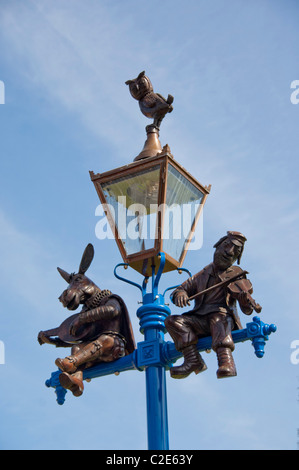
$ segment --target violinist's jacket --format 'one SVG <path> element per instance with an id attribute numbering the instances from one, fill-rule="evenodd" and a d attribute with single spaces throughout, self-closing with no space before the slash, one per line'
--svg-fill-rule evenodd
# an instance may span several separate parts
<path id="1" fill-rule="evenodd" d="M 217 313 L 224 316 L 229 315 L 234 319 L 234 329 L 242 329 L 241 323 L 236 306 L 236 300 L 237 296 L 233 294 L 233 287 L 236 281 L 233 281 L 231 284 L 217 287 L 204 295 L 198 296 L 195 300 L 194 309 L 185 313 L 189 315 L 192 314 L 202 316 Z M 215 271 L 213 262 L 196 274 L 188 279 L 173 292 L 172 297 L 175 304 L 175 298 L 178 293 L 183 290 L 191 297 L 196 294 L 223 281 L 227 281 L 244 271 L 238 266 L 232 266 L 220 273 Z M 242 312 L 247 315 L 251 315 L 253 308 L 249 303 L 248 306 L 240 305 Z M 247 278 L 247 285 L 252 285 Z"/>

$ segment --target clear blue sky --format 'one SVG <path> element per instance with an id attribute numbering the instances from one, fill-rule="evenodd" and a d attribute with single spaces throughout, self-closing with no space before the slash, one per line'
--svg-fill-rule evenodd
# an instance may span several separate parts
<path id="1" fill-rule="evenodd" d="M 136 316 L 138 292 L 113 277 L 114 266 L 122 261 L 114 240 L 98 240 L 95 235 L 97 198 L 88 171 L 103 172 L 131 162 L 144 146 L 145 127 L 150 121 L 141 114 L 125 83 L 143 70 L 150 76 L 156 92 L 174 95 L 174 110 L 162 123 L 160 137 L 162 145 L 168 143 L 174 158 L 204 184 L 213 186 L 204 211 L 204 241 L 202 249 L 188 254 L 184 266 L 194 274 L 212 260 L 214 243 L 229 230 L 241 230 L 248 238 L 241 266 L 250 272 L 255 298 L 263 306 L 262 319 L 267 323 L 275 323 L 279 329 L 269 340 L 264 358 L 256 359 L 249 341 L 237 346 L 234 355 L 238 372 L 237 379 L 216 380 L 216 358 L 214 354 L 204 355 L 209 369 L 205 373 L 179 381 L 167 377 L 170 449 L 297 449 L 299 365 L 290 363 L 291 342 L 299 338 L 297 265 L 299 224 L 298 191 L 299 106 L 291 103 L 291 81 L 298 80 L 299 6 L 296 0 L 209 1 L 199 0 L 178 1 L 42 0 L 8 1 L 0 0 L 0 78 L 5 86 L 5 104 L 0 104 L 1 160 L 0 184 L 1 338 L 5 346 L 5 364 L 1 364 L 0 449 L 146 449 L 145 375 L 136 371 L 92 380 L 79 400 L 68 393 L 63 407 L 57 405 L 54 391 L 45 387 L 44 382 L 56 368 L 53 361 L 65 352 L 46 345 L 40 347 L 36 340 L 38 331 L 58 326 L 67 314 L 57 299 L 66 286 L 55 267 L 75 272 L 87 242 L 94 243 L 96 256 L 88 274 L 102 288 L 109 288 L 123 297 L 129 308 L 137 341 L 142 340 Z M 162 279 L 165 287 L 183 279 L 172 273 Z"/>

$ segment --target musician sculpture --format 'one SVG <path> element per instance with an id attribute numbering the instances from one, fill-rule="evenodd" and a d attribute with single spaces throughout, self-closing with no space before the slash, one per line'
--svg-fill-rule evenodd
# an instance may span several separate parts
<path id="1" fill-rule="evenodd" d="M 199 337 L 212 336 L 212 348 L 217 354 L 218 363 L 217 378 L 231 377 L 237 374 L 232 352 L 235 348 L 231 332 L 242 328 L 236 307 L 237 300 L 243 313 L 250 316 L 253 311 L 260 312 L 262 308 L 250 297 L 253 291 L 251 282 L 246 277 L 247 272 L 242 270 L 239 266 L 232 266 L 235 261 L 240 262 L 246 239 L 240 232 L 229 231 L 226 236 L 222 237 L 214 246 L 215 250 L 213 262 L 186 281 L 173 292 L 172 299 L 175 304 L 180 307 L 185 307 L 190 304 L 190 300 L 195 299 L 195 304 L 193 309 L 181 315 L 172 315 L 166 318 L 165 325 L 167 330 L 173 339 L 176 349 L 184 354 L 184 363 L 180 366 L 172 367 L 170 371 L 171 377 L 179 379 L 184 378 L 193 372 L 197 374 L 204 371 L 207 367 L 196 347 Z"/>
<path id="2" fill-rule="evenodd" d="M 75 397 L 83 394 L 83 370 L 100 362 L 111 362 L 133 352 L 135 348 L 134 337 L 126 305 L 122 299 L 108 290 L 102 290 L 84 275 L 94 258 L 94 249 L 92 245 L 88 244 L 83 254 L 78 273 L 69 274 L 64 270 L 57 268 L 62 277 L 69 285 L 59 298 L 64 307 L 73 311 L 83 304 L 82 311 L 69 317 L 57 328 L 45 331 L 41 331 L 38 335 L 38 340 L 41 345 L 45 343 L 54 345 L 58 347 L 72 347 L 71 354 L 63 359 L 57 358 L 55 363 L 61 371 L 59 379 L 61 385 L 72 392 Z"/>

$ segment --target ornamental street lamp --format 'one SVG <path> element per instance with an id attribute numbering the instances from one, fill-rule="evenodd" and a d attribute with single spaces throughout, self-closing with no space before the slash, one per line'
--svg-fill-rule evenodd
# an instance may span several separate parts
<path id="1" fill-rule="evenodd" d="M 137 354 L 138 367 L 144 367 L 146 375 L 146 383 L 148 430 L 148 445 L 150 449 L 168 449 L 167 407 L 165 365 L 161 356 L 165 332 L 164 319 L 172 313 L 164 301 L 164 295 L 159 294 L 158 287 L 162 273 L 181 268 L 194 232 L 208 195 L 211 188 L 201 184 L 172 157 L 168 144 L 162 149 L 159 140 L 158 129 L 153 126 L 146 127 L 147 137 L 143 150 L 129 165 L 100 174 L 89 173 L 104 209 L 124 262 L 124 266 L 129 266 L 143 275 L 145 281 L 141 288 L 143 305 L 136 312 L 140 322 L 140 330 L 144 335 L 144 341 L 138 345 Z M 150 277 L 152 289 L 149 294 L 146 288 Z M 132 283 L 115 272 L 116 276 L 123 281 Z"/>
<path id="2" fill-rule="evenodd" d="M 191 273 L 182 266 L 211 187 L 202 185 L 173 158 L 168 145 L 162 147 L 159 140 L 159 127 L 164 116 L 171 111 L 173 98 L 169 95 L 167 100 L 153 92 L 149 79 L 142 72 L 136 79 L 125 82 L 129 85 L 132 96 L 138 100 L 142 113 L 154 119 L 153 124 L 146 127 L 147 138 L 143 149 L 134 161 L 125 166 L 102 173 L 89 173 L 109 222 L 123 260 L 113 269 L 116 278 L 137 288 L 141 294 L 141 305 L 137 311 L 141 333 L 145 336 L 133 352 L 113 362 L 98 364 L 83 371 L 83 380 L 131 370 L 145 371 L 146 382 L 147 423 L 148 450 L 169 450 L 166 383 L 166 372 L 183 353 L 176 348 L 173 342 L 164 340 L 165 328 L 165 319 L 171 315 L 171 310 L 165 303 L 165 293 L 179 286 L 168 287 L 163 293 L 159 293 L 159 283 L 163 273 L 174 270 L 185 272 L 191 277 Z M 275 325 L 264 324 L 258 317 L 254 317 L 252 322 L 248 323 L 245 329 L 231 332 L 234 343 L 251 340 L 257 357 L 263 357 L 265 343 L 272 332 L 276 331 Z M 46 382 L 47 387 L 55 387 L 58 404 L 64 404 L 66 391 L 59 382 L 59 371 L 55 371 Z M 119 267 L 130 268 L 142 274 L 143 282 L 139 284 L 119 274 Z M 212 348 L 212 337 L 200 338 L 196 346 L 197 351 L 204 351 Z M 228 283 L 225 278 L 222 283 Z"/>
<path id="3" fill-rule="evenodd" d="M 124 262 L 143 275 L 151 276 L 153 264 L 157 272 L 159 264 L 157 256 L 160 252 L 165 252 L 165 272 L 180 268 L 183 262 L 210 189 L 196 181 L 171 155 L 169 147 L 165 146 L 157 155 L 141 159 L 123 167 L 100 174 L 91 173 L 91 177 L 110 224 Z"/>

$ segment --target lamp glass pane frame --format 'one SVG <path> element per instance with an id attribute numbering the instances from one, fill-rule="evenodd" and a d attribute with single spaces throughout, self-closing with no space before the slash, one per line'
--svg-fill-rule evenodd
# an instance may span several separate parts
<path id="1" fill-rule="evenodd" d="M 164 251 L 166 259 L 166 263 L 164 271 L 168 271 L 179 268 L 182 266 L 184 260 L 196 226 L 210 190 L 210 186 L 203 186 L 177 162 L 174 159 L 171 154 L 163 152 L 157 156 L 137 161 L 125 166 L 99 174 L 90 173 L 91 178 L 103 207 L 123 260 L 135 269 L 145 275 L 149 272 L 149 268 L 153 263 L 156 264 L 155 258 L 159 252 Z M 157 191 L 157 202 L 159 209 L 154 215 L 155 219 L 155 239 L 152 246 L 139 246 L 141 249 L 135 252 L 128 252 L 124 239 L 123 234 L 115 222 L 114 215 L 111 211 L 107 199 L 107 188 L 118 182 L 121 187 L 121 181 L 130 180 L 138 181 L 139 176 L 144 176 L 152 174 L 156 171 L 156 182 L 158 178 L 159 184 Z M 167 217 L 166 204 L 170 199 L 169 194 L 169 188 L 167 193 L 167 186 L 171 181 L 174 174 L 184 182 L 185 186 L 195 192 L 202 195 L 196 211 L 195 210 L 190 229 L 187 235 L 185 234 L 179 255 L 173 256 L 162 248 L 167 248 L 163 235 Z M 128 187 L 127 183 L 124 187 Z"/>

